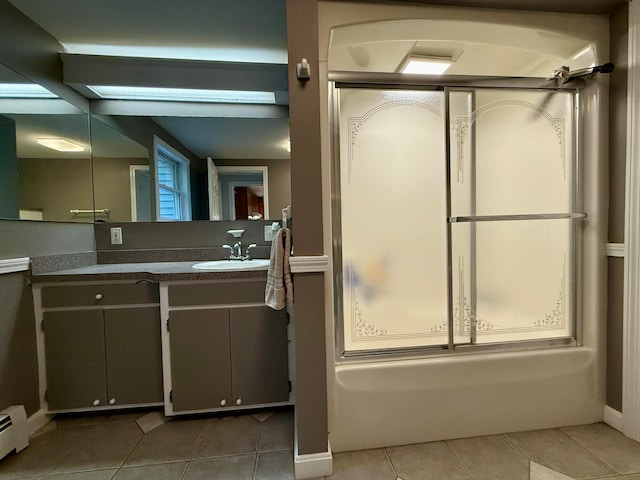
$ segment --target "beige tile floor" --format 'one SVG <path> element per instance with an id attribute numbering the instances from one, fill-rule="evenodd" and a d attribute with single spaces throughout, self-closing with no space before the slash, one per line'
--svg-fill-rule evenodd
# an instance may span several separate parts
<path id="1" fill-rule="evenodd" d="M 90 416 L 59 417 L 30 441 L 30 446 L 19 454 L 13 454 L 0 461 L 0 479 L 117 480 L 151 479 L 156 480 L 284 480 L 293 479 L 293 415 L 291 410 L 281 409 L 262 421 L 250 414 L 175 418 L 144 435 L 135 421 L 146 412 Z M 334 475 L 325 478 L 330 480 L 530 480 L 530 460 L 575 480 L 640 480 L 640 445 L 604 424 L 598 424 L 446 441 L 334 454 Z M 558 478 L 555 474 L 538 480 Z"/>

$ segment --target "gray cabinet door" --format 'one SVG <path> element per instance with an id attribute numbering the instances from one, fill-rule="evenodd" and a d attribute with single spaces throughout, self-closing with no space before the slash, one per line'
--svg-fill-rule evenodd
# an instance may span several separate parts
<path id="1" fill-rule="evenodd" d="M 155 403 L 163 401 L 162 364 L 160 325 L 160 315 L 158 307 L 147 307 L 143 308 L 121 308 L 104 310 L 104 327 L 105 335 L 108 401 L 110 405 L 117 405 Z"/>
<path id="2" fill-rule="evenodd" d="M 218 408 L 230 404 L 231 398 L 229 315 L 227 309 L 206 309 L 198 310 L 174 311 L 170 313 L 170 337 L 172 397 L 174 411 L 185 411 Z"/>
<path id="3" fill-rule="evenodd" d="M 106 404 L 107 397 L 103 315 L 101 310 L 78 310 L 74 311 L 65 311 L 45 312 L 43 316 L 45 332 L 47 387 L 47 398 L 49 410 L 59 410 L 85 408 Z"/>
<path id="4" fill-rule="evenodd" d="M 239 399 L 241 405 L 284 402 L 289 399 L 288 376 L 288 347 L 286 314 L 282 311 L 275 311 L 267 307 L 230 308 L 231 356 L 233 400 L 236 405 Z"/>

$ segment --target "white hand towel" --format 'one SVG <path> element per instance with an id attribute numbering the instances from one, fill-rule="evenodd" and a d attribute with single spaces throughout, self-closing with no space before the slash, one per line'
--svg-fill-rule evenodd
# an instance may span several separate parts
<path id="1" fill-rule="evenodd" d="M 289 229 L 285 228 L 281 228 L 273 238 L 265 292 L 265 304 L 270 307 L 276 310 L 281 310 L 287 305 L 293 305 L 293 284 L 290 269 L 289 259 L 291 252 L 291 233 Z"/>

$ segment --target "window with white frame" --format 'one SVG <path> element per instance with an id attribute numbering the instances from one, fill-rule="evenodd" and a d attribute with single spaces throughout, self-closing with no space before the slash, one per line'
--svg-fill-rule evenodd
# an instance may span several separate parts
<path id="1" fill-rule="evenodd" d="M 156 174 L 155 178 L 157 197 L 156 217 L 158 221 L 186 221 L 191 220 L 191 212 L 189 166 L 189 160 L 166 143 L 154 136 L 154 157 Z"/>

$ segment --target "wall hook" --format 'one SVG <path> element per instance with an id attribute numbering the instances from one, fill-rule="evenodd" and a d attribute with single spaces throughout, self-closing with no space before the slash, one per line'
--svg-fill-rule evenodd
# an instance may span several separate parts
<path id="1" fill-rule="evenodd" d="M 302 58 L 300 63 L 297 64 L 296 71 L 298 80 L 302 81 L 306 81 L 310 79 L 310 66 L 308 62 L 307 58 Z"/>

